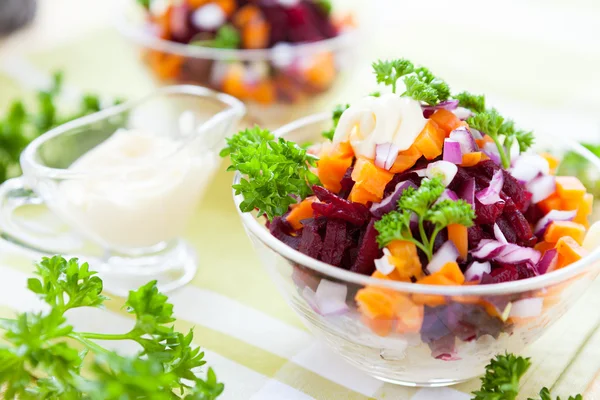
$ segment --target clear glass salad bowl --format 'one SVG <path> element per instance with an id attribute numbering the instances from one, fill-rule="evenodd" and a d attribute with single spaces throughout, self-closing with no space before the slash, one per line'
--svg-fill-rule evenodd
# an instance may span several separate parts
<path id="1" fill-rule="evenodd" d="M 302 103 L 319 94 L 325 93 L 332 87 L 341 71 L 351 66 L 357 42 L 356 33 L 350 29 L 333 38 L 312 43 L 300 44 L 283 44 L 267 49 L 246 50 L 214 48 L 184 44 L 162 39 L 153 33 L 146 22 L 145 11 L 132 0 L 121 2 L 120 8 L 117 12 L 117 29 L 139 49 L 143 59 L 160 82 L 199 84 L 231 95 L 251 104 L 250 113 L 256 118 L 268 122 L 274 118 L 280 118 L 283 111 L 287 116 L 292 114 L 291 108 L 284 105 Z"/>
<path id="2" fill-rule="evenodd" d="M 234 199 L 247 233 L 262 261 L 285 298 L 311 331 L 325 342 L 346 361 L 376 378 L 391 383 L 413 386 L 442 386 L 455 384 L 476 377 L 484 372 L 484 367 L 494 355 L 507 351 L 517 353 L 539 337 L 571 307 L 600 272 L 600 248 L 595 248 L 588 256 L 565 268 L 548 274 L 525 280 L 488 285 L 436 286 L 382 280 L 362 275 L 329 265 L 309 257 L 289 247 L 270 234 L 263 221 L 254 214 L 239 211 L 242 196 L 234 194 Z M 358 310 L 355 298 L 358 291 L 366 289 L 372 291 L 379 291 L 397 299 L 397 308 L 394 312 L 407 316 L 424 311 L 413 304 L 402 299 L 419 297 L 429 299 L 428 303 L 438 304 L 433 313 L 428 311 L 422 325 L 416 332 L 396 322 L 398 318 L 366 320 Z M 320 132 L 331 127 L 330 114 L 320 114 L 301 119 L 279 129 L 275 134 L 300 143 L 321 141 Z M 539 148 L 559 156 L 569 150 L 577 152 L 590 162 L 590 167 L 600 171 L 600 161 L 578 144 L 558 138 L 539 137 Z M 322 285 L 329 291 L 346 292 L 346 307 L 325 315 L 316 311 L 314 294 Z M 234 177 L 234 183 L 240 182 L 241 177 L 239 173 Z"/>

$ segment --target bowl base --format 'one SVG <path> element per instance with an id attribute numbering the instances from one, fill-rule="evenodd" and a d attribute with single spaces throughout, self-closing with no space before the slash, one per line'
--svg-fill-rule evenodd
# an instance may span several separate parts
<path id="1" fill-rule="evenodd" d="M 401 386 L 412 387 L 427 387 L 431 388 L 436 387 L 443 387 L 456 385 L 471 380 L 469 379 L 458 380 L 440 379 L 432 380 L 424 382 L 412 382 L 393 379 L 375 375 L 372 374 L 370 375 L 381 381 Z"/>

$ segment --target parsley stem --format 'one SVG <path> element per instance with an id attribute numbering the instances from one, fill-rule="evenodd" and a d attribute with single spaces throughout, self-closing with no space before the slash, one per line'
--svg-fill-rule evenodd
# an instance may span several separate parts
<path id="1" fill-rule="evenodd" d="M 423 217 L 419 217 L 419 230 L 421 238 L 421 240 L 424 246 L 420 248 L 424 251 L 429 261 L 430 259 L 431 261 L 431 252 L 429 249 L 429 243 L 424 227 L 424 223 Z"/>
<path id="2" fill-rule="evenodd" d="M 413 238 L 409 239 L 401 239 L 399 240 L 404 240 L 413 243 L 426 254 L 428 253 L 428 249 L 422 243 L 417 240 Z"/>
<path id="3" fill-rule="evenodd" d="M 437 226 L 434 230 L 431 237 L 429 244 L 429 254 L 433 255 L 433 250 L 435 242 L 435 240 L 440 231 L 444 228 L 443 227 Z"/>
<path id="4" fill-rule="evenodd" d="M 85 337 L 82 335 L 89 335 L 91 334 L 72 332 L 67 336 L 69 337 L 76 340 L 85 345 L 96 353 L 110 353 L 110 351 Z"/>
<path id="5" fill-rule="evenodd" d="M 95 333 L 81 332 L 77 334 L 86 339 L 103 340 L 124 340 L 131 339 L 133 340 L 129 334 L 130 333 L 124 334 L 109 334 Z"/>
<path id="6" fill-rule="evenodd" d="M 510 159 L 503 145 L 501 144 L 497 135 L 493 135 L 493 136 L 488 134 L 493 140 L 496 145 L 498 149 L 499 155 L 500 156 L 503 167 L 504 168 L 506 169 L 510 167 Z"/>

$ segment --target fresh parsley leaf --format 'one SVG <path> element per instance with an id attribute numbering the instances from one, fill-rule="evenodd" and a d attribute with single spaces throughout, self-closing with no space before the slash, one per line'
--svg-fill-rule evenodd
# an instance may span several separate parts
<path id="1" fill-rule="evenodd" d="M 381 96 L 381 92 L 379 91 L 375 91 L 373 92 L 372 92 L 368 95 L 374 97 L 379 97 Z"/>
<path id="2" fill-rule="evenodd" d="M 68 261 L 58 256 L 45 258 L 38 264 L 36 273 L 39 277 L 28 280 L 28 287 L 50 306 L 50 312 L 18 313 L 15 319 L 0 319 L 0 329 L 4 330 L 4 344 L 0 344 L 0 387 L 5 388 L 4 398 L 64 400 L 115 399 L 163 399 L 168 400 L 180 398 L 214 400 L 223 392 L 224 386 L 218 382 L 213 371 L 209 370 L 205 381 L 197 375 L 197 369 L 205 364 L 203 351 L 193 345 L 193 331 L 183 334 L 174 330 L 173 307 L 166 296 L 159 292 L 153 281 L 130 293 L 126 305 L 129 312 L 137 318 L 131 332 L 111 334 L 75 331 L 67 322 L 64 313 L 71 308 L 87 306 L 101 306 L 106 298 L 101 295 L 102 282 L 86 264 L 79 264 L 76 258 Z M 123 357 L 99 345 L 95 340 L 131 340 L 140 344 L 143 350 L 132 357 Z M 91 372 L 82 376 L 81 369 L 89 352 L 95 356 Z M 69 343 L 75 339 L 84 347 L 80 352 Z"/>
<path id="3" fill-rule="evenodd" d="M 334 107 L 332 114 L 333 127 L 329 130 L 322 132 L 322 136 L 330 141 L 333 140 L 334 134 L 340 119 L 344 111 L 348 109 L 351 106 L 348 104 L 339 104 Z"/>
<path id="4" fill-rule="evenodd" d="M 314 0 L 315 4 L 316 4 L 323 10 L 326 15 L 330 15 L 332 11 L 333 6 L 332 8 L 331 0 Z"/>
<path id="5" fill-rule="evenodd" d="M 481 95 L 474 95 L 468 92 L 464 91 L 452 97 L 459 99 L 459 105 L 470 110 L 474 112 L 480 113 L 485 111 L 485 96 Z"/>
<path id="6" fill-rule="evenodd" d="M 504 355 L 498 355 L 485 367 L 486 371 L 485 375 L 481 379 L 482 385 L 480 390 L 473 392 L 475 396 L 473 400 L 515 400 L 519 392 L 519 384 L 520 380 L 530 367 L 531 363 L 529 358 L 518 357 L 512 354 L 507 353 Z"/>
<path id="7" fill-rule="evenodd" d="M 460 224 L 468 227 L 472 226 L 475 215 L 473 208 L 467 203 L 462 200 L 455 201 L 444 200 L 434 205 L 445 189 L 441 179 L 436 177 L 432 179 L 423 179 L 421 186 L 417 189 L 410 187 L 405 190 L 398 202 L 399 211 L 393 211 L 383 216 L 381 220 L 375 223 L 375 228 L 378 233 L 377 240 L 380 247 L 384 247 L 392 241 L 397 240 L 409 241 L 413 243 L 424 252 L 430 261 L 433 255 L 433 246 L 437 234 L 451 224 Z M 413 214 L 417 216 L 420 240 L 414 237 L 410 227 L 410 219 Z M 428 222 L 433 225 L 433 230 L 428 236 L 423 223 Z"/>
<path id="8" fill-rule="evenodd" d="M 375 74 L 377 83 L 381 83 L 392 87 L 392 92 L 396 94 L 396 88 L 397 80 L 401 77 L 411 73 L 414 71 L 414 65 L 409 60 L 403 59 L 398 59 L 392 60 L 385 61 L 379 60 L 373 63 L 372 67 Z"/>
<path id="9" fill-rule="evenodd" d="M 553 400 L 549 390 L 545 387 L 540 391 L 539 396 L 540 394 L 540 400 Z M 569 396 L 568 400 L 583 400 L 583 396 L 579 394 L 575 396 Z M 556 400 L 561 400 L 561 398 L 557 396 Z M 535 400 L 537 399 L 533 399 L 529 398 L 528 400 Z"/>
<path id="10" fill-rule="evenodd" d="M 229 24 L 225 24 L 218 29 L 216 33 L 214 38 L 210 40 L 204 40 L 194 41 L 190 43 L 191 45 L 217 48 L 226 49 L 235 49 L 239 48 L 241 41 L 241 37 L 239 32 L 233 25 Z"/>
<path id="11" fill-rule="evenodd" d="M 511 161 L 511 149 L 514 142 L 518 142 L 519 150 L 522 153 L 532 146 L 534 139 L 532 132 L 528 132 L 516 129 L 512 120 L 508 120 L 501 116 L 495 108 L 490 110 L 476 113 L 471 117 L 467 121 L 470 127 L 488 135 L 492 138 L 498 149 L 502 164 L 504 168 L 509 168 Z"/>
<path id="12" fill-rule="evenodd" d="M 143 7 L 147 9 L 151 8 L 150 7 L 150 4 L 152 0 L 136 0 L 138 4 L 139 4 Z"/>
<path id="13" fill-rule="evenodd" d="M 266 214 L 268 219 L 285 214 L 290 205 L 296 203 L 298 198 L 302 199 L 312 194 L 312 186 L 320 183 L 319 179 L 309 168 L 316 166 L 317 157 L 309 154 L 295 143 L 281 138 L 275 140 L 271 133 L 258 127 L 254 127 L 240 132 L 227 140 L 228 147 L 221 151 L 221 156 L 230 156 L 232 165 L 227 170 L 238 171 L 244 175 L 239 184 L 234 185 L 235 193 L 244 195 L 244 201 L 239 205 L 242 211 L 247 212 L 257 209 L 260 214 Z"/>

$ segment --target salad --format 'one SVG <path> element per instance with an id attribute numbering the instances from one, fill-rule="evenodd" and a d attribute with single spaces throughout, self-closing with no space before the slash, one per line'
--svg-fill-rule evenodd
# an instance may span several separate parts
<path id="1" fill-rule="evenodd" d="M 332 15 L 332 6 L 328 0 L 305 0 L 291 1 L 265 0 L 257 1 L 235 0 L 186 0 L 178 2 L 163 0 L 138 0 L 145 10 L 149 33 L 161 39 L 192 46 L 234 50 L 249 50 L 272 49 L 268 56 L 252 56 L 246 62 L 233 53 L 212 59 L 213 55 L 183 57 L 180 51 L 172 54 L 156 51 L 149 51 L 147 60 L 156 74 L 162 79 L 189 81 L 206 84 L 242 99 L 267 104 L 277 101 L 297 101 L 308 94 L 324 91 L 330 86 L 337 74 L 335 54 L 331 50 L 305 51 L 301 58 L 296 56 L 294 45 L 322 41 L 335 38 L 347 28 L 354 25 L 350 15 L 335 20 Z"/>
<path id="2" fill-rule="evenodd" d="M 313 258 L 339 268 L 379 279 L 429 285 L 487 285 L 527 279 L 564 268 L 587 255 L 586 236 L 594 198 L 576 177 L 554 175 L 560 161 L 551 155 L 528 152 L 534 141 L 533 133 L 518 129 L 514 122 L 485 104 L 485 97 L 466 92 L 453 93 L 446 82 L 406 59 L 373 63 L 376 80 L 392 89 L 386 93 L 374 93 L 353 104 L 335 107 L 332 129 L 322 133 L 326 141 L 304 148 L 257 127 L 240 132 L 229 140 L 221 155 L 231 155 L 231 170 L 239 170 L 244 177 L 233 189 L 245 199 L 239 206 L 245 212 L 256 210 L 265 217 L 271 234 L 289 246 Z M 543 298 L 512 299 L 489 301 L 482 297 L 456 296 L 450 301 L 445 296 L 401 293 L 369 285 L 351 294 L 365 324 L 380 336 L 418 333 L 437 359 L 452 360 L 455 339 L 467 342 L 486 334 L 496 337 L 502 332 L 510 333 L 512 326 L 539 314 L 546 305 Z M 336 297 L 340 284 L 322 279 L 319 283 L 307 278 L 302 266 L 296 266 L 294 273 L 301 295 L 322 315 L 336 315 L 347 311 L 345 292 Z M 326 292 L 328 301 L 314 302 Z"/>

